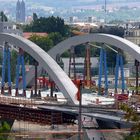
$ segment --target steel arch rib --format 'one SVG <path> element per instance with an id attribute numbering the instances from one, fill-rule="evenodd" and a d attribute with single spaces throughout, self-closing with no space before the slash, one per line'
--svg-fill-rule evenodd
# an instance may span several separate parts
<path id="1" fill-rule="evenodd" d="M 140 47 L 137 45 L 123 38 L 113 35 L 107 34 L 102 34 L 98 33 L 96 34 L 89 34 L 77 36 L 72 37 L 65 40 L 61 42 L 55 46 L 50 50 L 49 49 L 48 54 L 54 58 L 55 59 L 57 54 L 61 54 L 60 55 L 66 51 L 66 50 L 70 49 L 71 46 L 76 46 L 80 44 L 82 44 L 88 42 L 93 42 L 104 43 L 112 45 L 117 47 L 118 48 L 122 49 L 124 51 L 129 53 L 133 58 L 138 60 L 139 62 L 140 60 Z"/>
<path id="2" fill-rule="evenodd" d="M 43 50 L 38 46 L 32 42 L 22 37 L 12 34 L 1 33 L 0 36 L 0 43 L 5 42 L 5 41 L 9 43 L 10 44 L 14 45 L 21 48 L 28 53 L 35 59 L 39 62 L 40 66 L 46 70 L 47 70 L 48 73 L 55 82 L 56 84 L 59 88 L 64 94 L 65 97 L 69 99 L 68 100 L 75 104 L 79 103 L 78 102 L 76 99 L 76 94 L 78 90 L 76 86 L 75 86 L 71 80 L 66 74 L 54 60 L 51 56 L 50 56 Z"/>
<path id="3" fill-rule="evenodd" d="M 53 57 L 52 58 L 56 59 L 56 55 L 58 54 L 62 55 L 61 54 L 71 48 L 71 46 L 76 46 L 80 44 L 82 44 L 88 42 L 96 42 L 109 44 L 117 47 L 118 48 L 122 49 L 124 51 L 128 52 L 133 58 L 138 60 L 139 62 L 140 60 L 140 47 L 133 43 L 125 39 L 114 35 L 104 34 L 87 34 L 85 35 L 75 36 L 67 39 L 63 41 L 55 46 L 49 51 L 48 52 L 49 55 Z M 8 35 L 9 34 L 0 34 L 0 43 L 1 43 L 6 40 L 4 40 L 4 35 L 5 35 L 5 39 Z M 23 38 L 16 36 L 17 40 L 19 38 L 22 40 L 24 40 L 32 44 L 31 47 L 35 46 L 39 47 L 33 43 L 29 42 L 31 41 L 26 40 Z M 16 35 L 11 35 L 14 37 L 8 38 L 9 42 L 13 42 L 13 44 L 15 44 L 13 40 L 12 40 L 15 36 Z M 20 45 L 24 45 L 20 42 L 19 40 Z M 33 53 L 33 52 L 31 52 L 31 53 L 34 58 Z M 59 85 L 60 91 L 61 89 Z M 62 83 L 61 86 L 63 86 Z M 17 44 L 19 45 L 18 42 Z M 11 36 L 10 34 L 9 36 Z"/>
<path id="4" fill-rule="evenodd" d="M 97 42 L 109 44 L 117 47 L 127 52 L 131 55 L 136 59 L 140 61 L 140 48 L 138 46 L 131 42 L 125 39 L 114 35 L 104 34 L 87 34 L 85 35 L 75 36 L 67 39 L 61 42 L 55 46 L 50 50 L 49 49 L 48 54 L 56 60 L 56 58 L 57 54 L 61 55 L 64 52 L 71 48 L 71 46 L 74 46 L 88 42 Z M 26 77 L 28 84 L 33 78 L 34 77 L 29 77 L 28 75 L 32 75 L 30 74 L 32 72 L 27 73 L 27 77 L 27 79 Z M 40 73 L 41 69 L 41 67 L 38 67 L 38 73 Z"/>

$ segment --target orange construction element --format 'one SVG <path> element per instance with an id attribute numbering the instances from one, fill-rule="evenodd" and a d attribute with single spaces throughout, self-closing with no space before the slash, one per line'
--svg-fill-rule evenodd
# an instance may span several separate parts
<path id="1" fill-rule="evenodd" d="M 71 32 L 75 35 L 83 35 L 87 33 L 85 33 L 80 31 L 74 30 Z"/>
<path id="2" fill-rule="evenodd" d="M 80 91 L 81 85 L 81 80 L 72 80 L 75 85 L 77 86 L 78 90 L 78 91 L 76 95 L 78 101 L 80 101 L 81 95 L 81 89 Z"/>

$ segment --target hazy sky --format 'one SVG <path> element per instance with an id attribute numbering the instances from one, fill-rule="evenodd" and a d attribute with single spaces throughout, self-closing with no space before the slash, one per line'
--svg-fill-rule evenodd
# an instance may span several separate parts
<path id="1" fill-rule="evenodd" d="M 71 1 L 84 2 L 93 2 L 97 0 L 50 0 L 53 1 L 61 1 L 59 2 L 64 1 Z M 16 0 L 0 0 L 1 1 L 18 1 Z M 120 0 L 111 0 L 114 1 L 122 1 Z M 29 0 L 23 0 L 26 1 L 31 1 Z M 101 0 L 103 1 L 105 0 Z M 44 0 L 44 1 L 45 1 L 46 0 Z M 106 0 L 106 1 L 107 1 L 108 0 Z"/>
<path id="2" fill-rule="evenodd" d="M 81 2 L 93 2 L 98 0 L 51 0 L 51 1 L 60 1 L 61 2 L 61 1 L 78 1 L 79 2 L 81 1 Z M 106 0 L 106 1 L 124 1 L 124 0 Z M 17 1 L 17 0 L 3 0 L 3 1 Z M 30 0 L 24 0 L 24 1 L 30 1 Z M 99 0 L 99 1 L 105 1 L 105 0 Z M 46 0 L 43 0 L 46 1 Z M 2 1 L 2 0 L 1 0 Z M 21 0 L 20 0 L 21 1 Z M 126 0 L 127 1 L 127 0 Z M 133 0 L 132 1 L 133 1 Z"/>
<path id="3" fill-rule="evenodd" d="M 56 2 L 60 1 L 61 2 L 66 1 L 70 1 L 73 2 L 71 1 L 76 2 L 74 1 L 79 2 L 93 2 L 97 0 L 49 0 L 52 1 L 58 1 Z M 16 2 L 18 0 L 0 0 L 0 2 L 8 2 L 15 1 Z M 29 1 L 30 3 L 30 0 L 24 0 L 25 2 Z M 20 1 L 21 1 L 22 0 L 20 0 Z M 32 1 L 33 1 L 34 0 L 32 0 Z M 36 1 L 37 0 L 35 0 L 35 1 Z M 45 1 L 47 0 L 44 0 Z M 43 1 L 43 0 L 42 0 L 42 1 Z"/>
<path id="4" fill-rule="evenodd" d="M 57 1 L 55 2 L 72 2 L 81 3 L 79 2 L 83 3 L 87 3 L 90 2 L 88 3 L 93 2 L 97 1 L 97 0 L 39 0 L 41 1 L 37 0 L 23 0 L 26 2 L 33 2 L 37 3 L 35 2 L 39 3 L 40 1 L 45 2 L 46 1 L 46 3 L 49 2 L 49 3 Z M 118 2 L 124 1 L 127 2 L 127 0 L 107 0 L 106 1 L 106 2 L 110 2 L 108 1 L 112 2 L 110 1 L 115 2 L 113 3 Z M 15 2 L 18 0 L 0 0 L 0 2 L 11 2 L 11 1 Z M 99 1 L 105 3 L 105 0 L 100 0 Z M 135 2 L 132 0 L 131 1 L 131 2 Z M 140 0 L 137 0 L 138 3 Z M 21 1 L 22 0 L 20 0 L 20 1 Z M 130 1 L 130 0 L 129 0 L 129 1 Z"/>
<path id="5" fill-rule="evenodd" d="M 7 2 L 6 1 L 8 2 L 9 1 L 18 1 L 16 0 L 0 0 L 1 1 Z"/>

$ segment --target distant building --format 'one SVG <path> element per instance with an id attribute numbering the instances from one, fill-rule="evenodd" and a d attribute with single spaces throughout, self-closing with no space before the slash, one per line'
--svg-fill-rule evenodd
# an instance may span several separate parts
<path id="1" fill-rule="evenodd" d="M 20 1 L 18 0 L 16 6 L 16 22 L 20 23 L 24 23 L 25 21 L 25 4 L 24 0 Z"/>
<path id="2" fill-rule="evenodd" d="M 96 21 L 97 20 L 96 17 L 88 17 L 87 21 L 88 23 L 92 23 Z"/>
<path id="3" fill-rule="evenodd" d="M 21 13 L 20 9 L 21 5 L 20 7 L 20 1 L 18 0 L 16 6 L 16 21 L 19 22 L 20 20 L 20 11 Z"/>
<path id="4" fill-rule="evenodd" d="M 21 22 L 25 22 L 25 2 L 22 0 L 21 5 Z"/>
<path id="5" fill-rule="evenodd" d="M 133 28 L 125 30 L 124 38 L 140 46 L 140 28 Z"/>
<path id="6" fill-rule="evenodd" d="M 73 16 L 69 18 L 69 22 L 71 23 L 79 21 L 78 20 L 78 18 L 74 16 Z"/>
<path id="7" fill-rule="evenodd" d="M 33 21 L 33 17 L 31 16 L 27 16 L 26 21 L 27 24 L 29 24 Z"/>
<path id="8" fill-rule="evenodd" d="M 133 25 L 133 27 L 129 28 L 127 24 L 127 26 L 126 29 L 124 33 L 124 38 L 134 43 L 134 44 L 138 44 L 136 45 L 140 46 L 140 22 L 139 25 L 135 24 L 137 25 Z M 127 54 L 126 56 L 128 56 L 126 58 L 128 62 L 133 63 L 134 65 L 134 60 L 131 56 Z"/>
<path id="9" fill-rule="evenodd" d="M 15 34 L 21 36 L 23 36 L 23 34 L 22 30 L 18 29 L 16 25 L 14 23 L 10 22 L 0 22 L 0 32 L 4 33 Z"/>
<path id="10" fill-rule="evenodd" d="M 130 41 L 139 46 L 140 46 L 140 22 L 135 22 L 131 23 L 127 23 L 126 25 L 126 29 L 124 33 L 124 38 Z M 126 60 L 128 63 L 126 66 L 130 69 L 130 74 L 131 76 L 135 76 L 135 65 L 134 67 L 135 62 L 134 58 L 130 55 L 132 54 L 127 54 L 129 53 L 125 52 Z"/>

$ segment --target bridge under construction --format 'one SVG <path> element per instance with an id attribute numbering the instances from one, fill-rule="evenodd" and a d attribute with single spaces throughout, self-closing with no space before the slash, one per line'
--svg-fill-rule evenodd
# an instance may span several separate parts
<path id="1" fill-rule="evenodd" d="M 134 57 L 135 61 L 136 71 L 136 94 L 138 94 L 138 72 L 140 56 L 140 50 L 138 46 L 129 41 L 119 37 L 113 35 L 103 34 L 89 34 L 72 37 L 63 41 L 54 47 L 46 53 L 38 46 L 32 42 L 22 37 L 16 35 L 8 34 L 0 34 L 0 43 L 2 47 L 3 51 L 2 70 L 2 76 L 0 102 L 0 116 L 3 118 L 21 120 L 36 123 L 43 125 L 48 124 L 48 125 L 57 124 L 74 124 L 80 115 L 90 116 L 90 117 L 103 120 L 106 119 L 104 114 L 120 115 L 118 105 L 120 100 L 128 103 L 128 96 L 125 92 L 125 87 L 123 63 L 123 58 L 120 52 L 125 51 Z M 62 69 L 57 62 L 58 56 L 59 56 L 66 51 L 71 49 L 72 46 L 76 46 L 80 44 L 87 44 L 86 52 L 85 65 L 85 75 L 83 82 L 86 87 L 91 87 L 90 66 L 90 46 L 94 47 L 91 42 L 95 42 L 102 43 L 103 46 L 112 45 L 118 48 L 116 55 L 116 61 L 115 82 L 114 91 L 116 95 L 114 95 L 114 104 L 101 106 L 100 103 L 99 98 L 97 98 L 95 102 L 96 106 L 88 104 L 85 107 L 86 109 L 81 110 L 78 105 L 83 108 L 81 98 L 81 86 L 82 88 L 81 80 L 77 81 L 76 77 L 74 76 L 73 82 L 70 78 Z M 53 101 L 44 101 L 41 96 L 41 93 L 37 95 L 37 74 L 41 74 L 42 68 L 48 73 L 49 77 L 51 77 L 50 88 L 55 85 L 63 94 L 68 103 L 60 107 L 58 102 L 55 102 L 55 107 Z M 101 94 L 101 90 L 102 86 L 101 80 L 103 73 L 102 69 L 104 68 L 105 84 L 105 94 L 109 96 L 108 89 L 108 81 L 106 56 L 106 52 L 105 47 L 100 47 L 99 75 L 98 86 L 98 96 Z M 11 77 L 11 48 L 15 49 L 17 53 L 16 77 L 14 89 L 15 91 L 15 97 L 12 96 L 13 92 Z M 25 66 L 24 57 L 26 51 L 30 56 L 32 56 L 36 63 L 35 68 L 35 75 L 33 72 L 34 67 L 32 67 L 27 74 L 25 70 Z M 31 89 L 30 92 L 31 98 L 27 98 L 27 86 L 35 77 L 35 82 L 34 89 Z M 122 89 L 121 94 L 118 94 L 118 77 L 119 67 L 121 70 Z M 111 118 L 116 123 L 116 119 L 118 119 L 117 123 L 121 124 L 127 122 L 121 120 L 124 114 L 121 117 L 113 119 L 113 115 Z M 8 92 L 6 92 L 5 86 L 6 80 L 5 76 L 7 71 L 8 83 Z M 22 84 L 21 84 L 20 80 L 20 71 L 22 71 Z M 55 98 L 53 94 L 51 89 L 50 97 L 51 96 Z M 98 116 L 93 115 L 94 112 L 99 113 Z M 18 94 L 21 90 L 21 85 L 22 85 L 22 94 Z M 72 64 L 70 57 L 70 68 Z M 73 63 L 75 58 L 73 54 Z M 51 106 L 47 105 L 51 102 Z M 42 92 L 39 89 L 38 92 Z M 65 107 L 68 105 L 70 107 Z M 88 109 L 91 107 L 93 109 Z M 90 102 L 93 103 L 93 101 Z"/>

